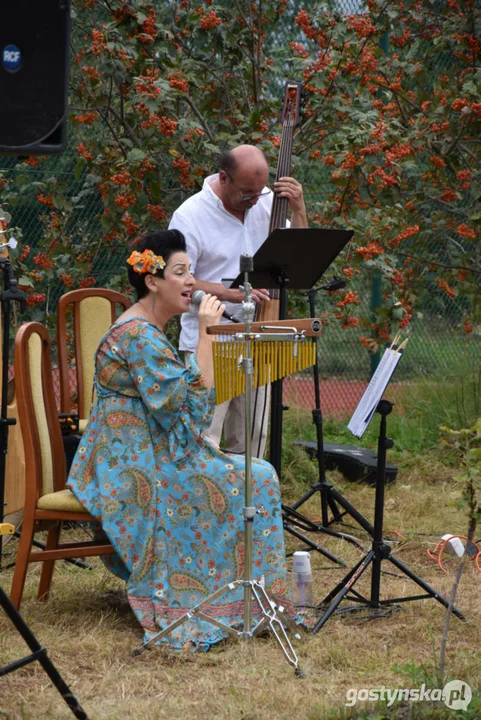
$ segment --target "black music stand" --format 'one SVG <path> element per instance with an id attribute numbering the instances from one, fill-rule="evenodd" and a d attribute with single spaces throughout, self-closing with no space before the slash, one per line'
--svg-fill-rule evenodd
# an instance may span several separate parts
<path id="1" fill-rule="evenodd" d="M 348 573 L 344 578 L 316 607 L 324 612 L 311 631 L 318 632 L 333 614 L 344 599 L 357 603 L 353 606 L 342 608 L 340 612 L 352 612 L 366 607 L 378 613 L 385 607 L 404 602 L 430 598 L 434 599 L 448 609 L 451 603 L 412 571 L 401 561 L 391 554 L 391 547 L 383 538 L 384 497 L 386 476 L 386 450 L 393 447 L 393 440 L 386 435 L 386 418 L 391 413 L 393 404 L 381 398 L 402 355 L 403 346 L 398 348 L 394 345 L 386 351 L 377 369 L 357 407 L 348 426 L 356 437 L 361 437 L 376 412 L 381 415 L 380 430 L 378 440 L 377 467 L 375 498 L 374 523 L 371 548 L 366 554 Z M 380 599 L 382 562 L 388 560 L 423 590 L 425 594 L 382 600 Z M 365 597 L 353 587 L 365 571 L 372 563 L 372 568 L 370 597 Z M 461 620 L 466 619 L 462 612 L 452 605 L 452 613 Z"/>
<path id="2" fill-rule="evenodd" d="M 253 257 L 254 269 L 250 276 L 253 287 L 274 287 L 280 289 L 280 304 L 279 319 L 287 319 L 287 289 L 302 290 L 310 289 L 319 280 L 352 237 L 354 231 L 331 228 L 285 228 L 274 230 Z M 332 535 L 337 535 L 333 530 L 322 528 L 288 506 L 282 503 L 284 528 L 311 549 L 320 553 L 333 562 L 345 567 L 345 563 L 301 532 L 325 532 Z M 271 384 L 270 445 L 269 459 L 280 477 L 281 473 L 282 431 L 283 416 L 282 379 Z M 242 275 L 238 275 L 230 287 L 239 287 L 243 281 Z"/>
<path id="3" fill-rule="evenodd" d="M 300 290 L 308 290 L 319 280 L 352 237 L 354 231 L 332 228 L 284 228 L 273 230 L 253 258 L 254 269 L 250 277 L 253 288 L 265 288 L 274 287 L 280 289 L 280 306 L 279 319 L 287 319 L 287 289 Z M 283 404 L 282 399 L 282 379 L 272 383 L 271 394 L 271 420 L 269 460 L 280 477 L 281 473 L 282 421 Z M 243 276 L 239 274 L 230 287 L 236 288 L 243 284 Z"/>

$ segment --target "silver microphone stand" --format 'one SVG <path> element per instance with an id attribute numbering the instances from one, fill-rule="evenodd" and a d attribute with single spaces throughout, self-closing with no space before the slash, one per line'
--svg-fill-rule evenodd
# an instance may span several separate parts
<path id="1" fill-rule="evenodd" d="M 210 595 L 133 651 L 132 655 L 139 655 L 158 641 L 184 623 L 199 618 L 225 631 L 231 636 L 243 640 L 251 640 L 265 630 L 269 629 L 289 664 L 293 666 L 297 677 L 304 678 L 304 674 L 299 665 L 298 658 L 287 634 L 287 627 L 296 639 L 301 640 L 301 634 L 296 624 L 268 594 L 263 584 L 252 578 L 253 524 L 257 509 L 252 506 L 252 494 L 251 421 L 251 402 L 252 376 L 254 371 L 251 344 L 253 340 L 263 339 L 262 335 L 251 333 L 251 324 L 254 318 L 255 304 L 251 295 L 252 287 L 249 282 L 249 272 L 253 271 L 252 256 L 242 255 L 240 261 L 240 272 L 244 274 L 244 288 L 243 315 L 246 326 L 245 332 L 236 334 L 234 339 L 245 341 L 245 356 L 238 361 L 245 373 L 245 505 L 243 509 L 245 555 L 244 577 L 227 584 Z M 244 603 L 243 629 L 237 629 L 223 623 L 205 613 L 204 608 L 227 592 L 234 593 L 239 587 L 243 587 Z M 269 340 L 297 339 L 292 332 L 265 336 Z M 261 618 L 253 628 L 252 600 L 256 601 Z"/>

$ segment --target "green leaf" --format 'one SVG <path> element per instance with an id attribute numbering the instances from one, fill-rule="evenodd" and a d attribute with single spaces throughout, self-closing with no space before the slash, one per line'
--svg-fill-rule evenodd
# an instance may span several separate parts
<path id="1" fill-rule="evenodd" d="M 127 157 L 128 161 L 132 163 L 136 163 L 140 162 L 144 160 L 146 156 L 145 152 L 143 151 L 139 148 L 134 148 L 128 152 Z"/>

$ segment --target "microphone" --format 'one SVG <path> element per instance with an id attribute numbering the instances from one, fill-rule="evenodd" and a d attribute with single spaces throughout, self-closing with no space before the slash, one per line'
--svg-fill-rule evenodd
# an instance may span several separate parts
<path id="1" fill-rule="evenodd" d="M 197 290 L 193 292 L 191 298 L 191 302 L 196 305 L 200 305 L 203 298 L 206 294 L 203 290 Z M 232 314 L 226 311 L 225 310 L 222 314 L 223 317 L 234 323 L 240 323 L 241 321 L 236 317 Z"/>

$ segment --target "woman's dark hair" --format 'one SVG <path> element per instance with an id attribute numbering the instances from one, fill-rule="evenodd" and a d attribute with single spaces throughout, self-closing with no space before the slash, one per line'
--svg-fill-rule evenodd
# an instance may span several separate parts
<path id="1" fill-rule="evenodd" d="M 133 251 L 142 252 L 147 249 L 152 251 L 155 255 L 163 257 L 166 264 L 171 255 L 177 252 L 186 252 L 186 243 L 183 234 L 177 230 L 164 230 L 147 234 L 131 244 L 128 251 L 128 258 Z M 142 274 L 136 273 L 131 265 L 128 265 L 128 274 L 129 282 L 136 292 L 137 301 L 146 295 L 148 291 L 145 284 L 145 280 L 146 274 Z M 159 269 L 156 274 L 159 277 L 164 278 L 164 271 Z"/>

